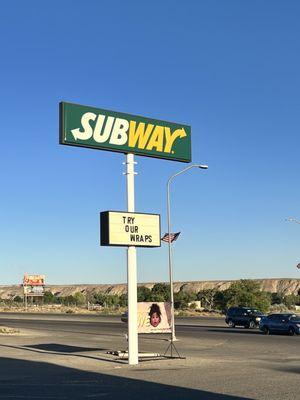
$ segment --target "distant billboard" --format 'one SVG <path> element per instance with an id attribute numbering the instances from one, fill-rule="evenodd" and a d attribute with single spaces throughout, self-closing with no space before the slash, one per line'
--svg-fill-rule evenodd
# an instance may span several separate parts
<path id="1" fill-rule="evenodd" d="M 44 286 L 45 284 L 45 275 L 33 274 L 25 274 L 23 280 L 23 286 Z"/>
<path id="2" fill-rule="evenodd" d="M 45 293 L 44 286 L 25 286 L 23 287 L 24 291 L 24 294 L 28 296 L 44 296 L 44 291 Z"/>
<path id="3" fill-rule="evenodd" d="M 171 304 L 167 302 L 138 302 L 138 333 L 171 333 Z"/>

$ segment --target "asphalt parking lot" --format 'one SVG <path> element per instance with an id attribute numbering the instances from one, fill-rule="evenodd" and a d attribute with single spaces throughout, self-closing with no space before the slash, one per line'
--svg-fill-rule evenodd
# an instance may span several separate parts
<path id="1" fill-rule="evenodd" d="M 1 335 L 0 384 L 0 399 L 87 399 L 92 398 L 123 399 L 157 399 L 169 397 L 177 399 L 299 399 L 300 353 L 300 338 L 281 335 L 264 336 L 257 330 L 229 329 L 221 318 L 177 318 L 176 323 L 176 334 L 179 340 L 175 345 L 182 359 L 158 358 L 147 360 L 141 360 L 138 366 L 129 366 L 126 361 L 106 353 L 113 350 L 126 350 L 127 344 L 125 337 L 126 325 L 121 323 L 119 317 L 109 317 L 61 315 L 0 314 L 1 324 L 19 330 L 15 335 Z M 165 335 L 141 335 L 139 339 L 140 352 L 154 352 L 163 354 L 169 343 Z"/>

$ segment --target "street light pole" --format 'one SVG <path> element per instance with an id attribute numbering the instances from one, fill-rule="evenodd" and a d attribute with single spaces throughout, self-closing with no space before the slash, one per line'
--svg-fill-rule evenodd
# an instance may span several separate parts
<path id="1" fill-rule="evenodd" d="M 169 271 L 170 288 L 171 306 L 171 342 L 176 341 L 175 329 L 174 312 L 174 301 L 173 280 L 173 273 L 172 256 L 171 233 L 171 224 L 170 201 L 170 185 L 173 179 L 177 176 L 187 171 L 192 168 L 208 169 L 208 165 L 194 164 L 187 167 L 173 175 L 168 179 L 167 184 L 167 208 L 168 230 L 168 249 Z"/>

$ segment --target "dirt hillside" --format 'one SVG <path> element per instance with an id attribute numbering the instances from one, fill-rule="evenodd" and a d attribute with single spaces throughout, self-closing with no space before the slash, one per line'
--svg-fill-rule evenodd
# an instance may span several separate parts
<path id="1" fill-rule="evenodd" d="M 127 292 L 127 284 L 83 284 L 77 285 L 73 285 L 47 285 L 46 290 L 50 291 L 58 297 L 64 297 L 69 295 L 73 295 L 77 292 L 81 292 L 85 294 L 89 293 L 100 292 L 107 294 L 115 294 L 120 295 Z M 263 290 L 273 293 L 277 292 L 285 294 L 296 294 L 300 293 L 300 279 L 292 279 L 284 278 L 282 279 L 260 279 L 255 281 L 260 282 L 262 290 Z M 198 292 L 204 289 L 213 288 L 217 288 L 220 290 L 224 290 L 228 288 L 233 281 L 223 280 L 225 281 L 201 281 L 179 282 L 174 282 L 174 288 L 175 292 L 183 291 L 188 292 Z M 10 286 L 0 285 L 0 299 L 11 299 L 18 295 L 18 296 L 22 296 L 22 287 L 19 285 L 12 285 Z M 151 289 L 154 285 L 154 283 L 140 283 L 139 286 L 145 286 Z"/>

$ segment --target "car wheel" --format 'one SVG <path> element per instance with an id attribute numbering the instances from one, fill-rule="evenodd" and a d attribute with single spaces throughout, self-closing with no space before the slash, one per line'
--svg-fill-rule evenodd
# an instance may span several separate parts
<path id="1" fill-rule="evenodd" d="M 249 327 L 250 329 L 254 329 L 255 327 L 256 326 L 254 321 L 250 321 L 249 323 Z"/>
<path id="2" fill-rule="evenodd" d="M 288 332 L 290 336 L 294 336 L 295 335 L 295 331 L 293 327 L 290 327 L 288 331 Z"/>
<path id="3" fill-rule="evenodd" d="M 265 335 L 269 335 L 270 333 L 270 331 L 268 327 L 264 326 L 262 330 Z"/>
<path id="4" fill-rule="evenodd" d="M 228 326 L 232 328 L 236 327 L 235 326 L 234 322 L 231 320 L 228 321 Z"/>

